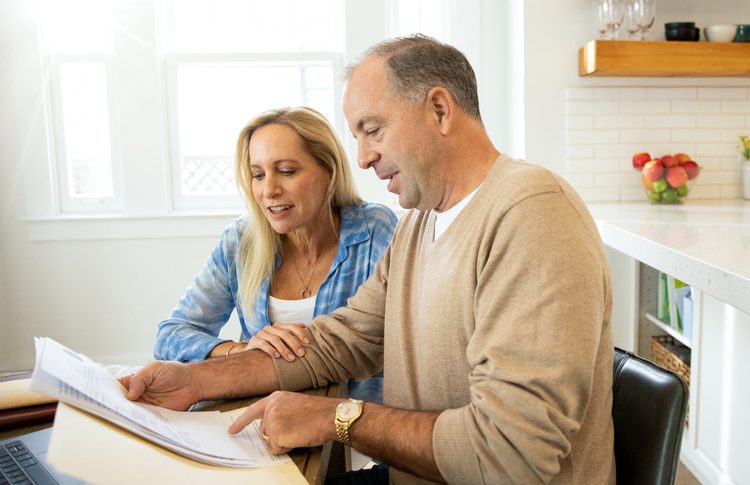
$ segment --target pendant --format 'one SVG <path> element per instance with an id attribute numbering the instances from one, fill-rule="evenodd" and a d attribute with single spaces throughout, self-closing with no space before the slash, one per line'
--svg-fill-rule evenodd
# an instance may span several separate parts
<path id="1" fill-rule="evenodd" d="M 309 289 L 307 288 L 305 288 L 301 293 L 302 298 L 305 299 L 309 298 L 311 295 L 311 293 Z"/>

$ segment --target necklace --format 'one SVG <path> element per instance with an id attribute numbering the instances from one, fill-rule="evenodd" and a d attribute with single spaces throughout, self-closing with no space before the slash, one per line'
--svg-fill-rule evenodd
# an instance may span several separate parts
<path id="1" fill-rule="evenodd" d="M 316 268 L 322 257 L 320 257 L 316 260 L 307 282 L 304 281 L 299 270 L 295 257 L 293 260 L 294 266 L 300 280 L 303 286 L 301 293 L 302 298 L 305 299 L 309 298 L 312 294 L 309 287 L 312 280 L 314 276 Z"/>

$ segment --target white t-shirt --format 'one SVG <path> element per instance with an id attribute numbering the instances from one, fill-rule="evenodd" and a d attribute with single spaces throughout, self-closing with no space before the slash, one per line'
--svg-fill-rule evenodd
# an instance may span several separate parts
<path id="1" fill-rule="evenodd" d="M 308 298 L 299 300 L 289 300 L 279 299 L 269 295 L 268 306 L 268 315 L 271 323 L 300 323 L 309 324 L 313 319 L 316 296 L 312 296 Z"/>
<path id="2" fill-rule="evenodd" d="M 467 204 L 469 203 L 479 188 L 479 187 L 466 196 L 454 206 L 446 211 L 442 212 L 443 213 L 434 212 L 436 218 L 435 223 L 435 232 L 433 240 L 437 240 L 448 228 Z"/>

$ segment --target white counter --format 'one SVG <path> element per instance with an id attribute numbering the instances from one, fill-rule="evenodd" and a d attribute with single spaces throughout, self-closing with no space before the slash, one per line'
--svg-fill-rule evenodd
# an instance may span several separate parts
<path id="1" fill-rule="evenodd" d="M 661 205 L 644 202 L 614 203 L 589 203 L 588 207 L 597 223 L 600 234 L 605 244 L 663 272 L 667 273 L 745 312 L 750 313 L 750 201 L 737 200 L 721 201 L 688 200 L 682 205 Z"/>

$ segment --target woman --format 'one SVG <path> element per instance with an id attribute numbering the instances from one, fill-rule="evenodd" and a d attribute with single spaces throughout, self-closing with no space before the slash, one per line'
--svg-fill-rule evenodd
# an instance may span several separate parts
<path id="1" fill-rule="evenodd" d="M 329 124 L 321 114 L 308 107 L 269 110 L 252 120 L 240 132 L 236 152 L 236 177 L 247 201 L 251 218 L 241 217 L 226 227 L 208 261 L 167 319 L 158 325 L 154 356 L 163 360 L 196 361 L 256 348 L 276 357 L 291 360 L 305 353 L 301 342 L 309 341 L 304 326 L 317 315 L 329 313 L 342 305 L 369 276 L 388 245 L 396 223 L 396 216 L 386 206 L 364 202 L 358 196 L 344 150 Z M 350 383 L 350 395 L 380 401 L 382 382 L 370 380 Z M 237 310 L 244 342 L 227 341 L 217 337 L 233 310 Z"/>

